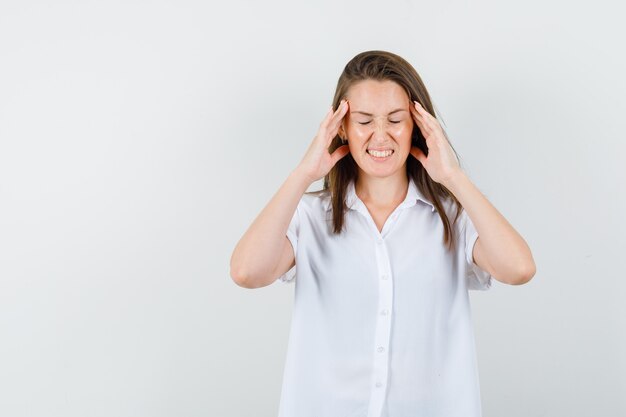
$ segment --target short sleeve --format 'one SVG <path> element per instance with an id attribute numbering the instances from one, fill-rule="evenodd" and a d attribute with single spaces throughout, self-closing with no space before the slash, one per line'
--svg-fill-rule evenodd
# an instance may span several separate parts
<path id="1" fill-rule="evenodd" d="M 292 246 L 295 258 L 297 252 L 297 247 L 299 230 L 300 222 L 299 217 L 300 207 L 302 200 L 301 200 L 296 208 L 296 210 L 293 215 L 287 230 L 286 235 L 290 242 Z M 277 279 L 283 283 L 291 283 L 294 278 L 296 274 L 296 265 L 295 265 Z"/>
<path id="2" fill-rule="evenodd" d="M 492 276 L 486 271 L 481 268 L 474 262 L 473 255 L 473 249 L 479 235 L 472 222 L 464 209 L 461 214 L 461 219 L 464 231 L 465 253 L 465 258 L 467 269 L 468 289 L 473 290 L 487 290 L 491 287 L 492 281 Z"/>

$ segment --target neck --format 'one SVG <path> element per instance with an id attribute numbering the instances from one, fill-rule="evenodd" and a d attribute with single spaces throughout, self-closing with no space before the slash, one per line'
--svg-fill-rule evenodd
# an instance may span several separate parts
<path id="1" fill-rule="evenodd" d="M 355 191 L 360 200 L 366 204 L 370 204 L 379 207 L 396 206 L 404 200 L 406 196 L 408 188 L 408 178 L 404 170 L 398 170 L 394 175 L 383 178 L 370 176 L 361 171 L 355 185 Z"/>

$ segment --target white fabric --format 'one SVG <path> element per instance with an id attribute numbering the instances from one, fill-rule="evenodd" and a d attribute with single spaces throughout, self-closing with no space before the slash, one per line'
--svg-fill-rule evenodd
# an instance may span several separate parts
<path id="1" fill-rule="evenodd" d="M 478 234 L 464 210 L 453 227 L 457 240 L 457 251 L 446 252 L 443 242 L 443 225 L 433 206 L 410 179 L 406 199 L 393 211 L 380 233 L 365 205 L 355 193 L 353 182 L 347 187 L 345 229 L 339 236 L 331 233 L 332 213 L 328 191 L 303 194 L 286 233 L 296 253 L 296 266 L 277 279 L 281 283 L 295 283 L 295 298 L 278 417 L 481 417 L 480 393 L 468 289 L 487 290 L 491 285 L 492 277 L 473 262 L 472 250 Z M 443 202 L 451 221 L 454 214 L 451 203 Z"/>

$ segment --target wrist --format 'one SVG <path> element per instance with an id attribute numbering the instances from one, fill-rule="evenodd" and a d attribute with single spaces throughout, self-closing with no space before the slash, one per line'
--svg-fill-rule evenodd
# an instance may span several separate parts
<path id="1" fill-rule="evenodd" d="M 292 171 L 289 176 L 295 181 L 305 188 L 305 191 L 315 180 L 311 179 L 309 175 L 305 172 L 302 170 L 300 166 L 299 166 L 292 170 Z"/>
<path id="2" fill-rule="evenodd" d="M 447 180 L 443 185 L 454 194 L 456 195 L 458 190 L 466 183 L 469 179 L 464 171 L 460 169 L 455 170 L 454 172 Z"/>

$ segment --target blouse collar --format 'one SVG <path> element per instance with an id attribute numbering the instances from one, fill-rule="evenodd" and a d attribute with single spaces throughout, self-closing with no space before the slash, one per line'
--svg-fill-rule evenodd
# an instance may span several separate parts
<path id="1" fill-rule="evenodd" d="M 418 200 L 419 200 L 431 206 L 432 213 L 436 210 L 434 204 L 423 195 L 418 188 L 412 178 L 409 177 L 407 194 L 404 200 L 399 207 L 404 208 L 410 207 L 416 204 Z M 355 183 L 352 179 L 347 186 L 346 195 L 346 204 L 349 209 L 359 210 L 359 208 L 367 210 L 363 202 L 360 200 L 355 191 Z M 327 211 L 331 209 L 331 200 L 330 193 L 325 193 L 324 204 Z"/>

